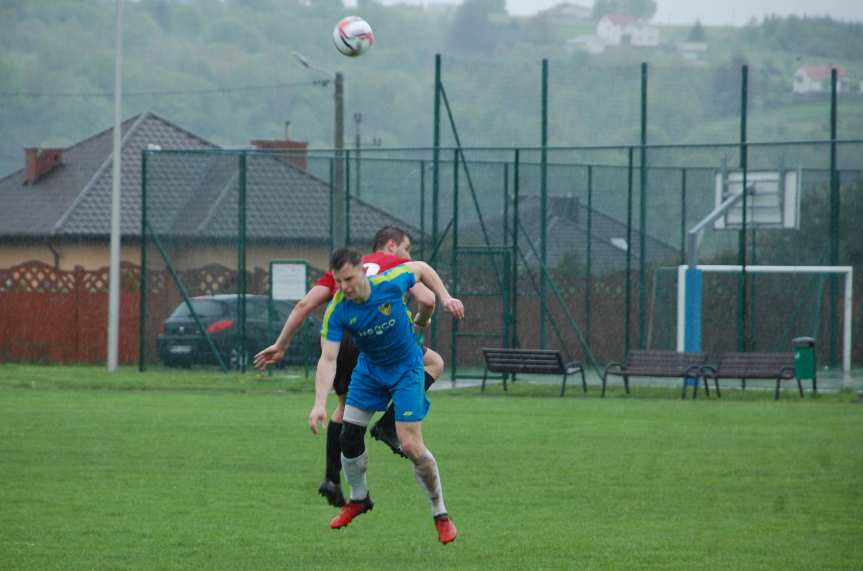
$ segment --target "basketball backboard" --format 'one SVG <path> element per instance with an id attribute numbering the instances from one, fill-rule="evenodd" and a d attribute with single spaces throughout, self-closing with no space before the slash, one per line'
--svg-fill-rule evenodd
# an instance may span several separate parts
<path id="1" fill-rule="evenodd" d="M 747 200 L 747 227 L 751 229 L 799 229 L 800 195 L 800 172 L 793 170 L 779 170 L 775 171 L 750 171 L 746 172 Z M 715 204 L 717 209 L 730 198 L 741 193 L 743 186 L 743 171 L 721 171 L 716 173 L 715 182 Z M 714 221 L 714 229 L 738 230 L 742 228 L 743 212 L 743 200 L 738 200 Z"/>

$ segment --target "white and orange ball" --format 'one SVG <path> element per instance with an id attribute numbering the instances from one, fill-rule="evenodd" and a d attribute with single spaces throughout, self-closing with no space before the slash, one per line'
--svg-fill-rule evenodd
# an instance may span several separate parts
<path id="1" fill-rule="evenodd" d="M 333 41 L 338 51 L 344 55 L 351 57 L 355 57 L 361 55 L 371 47 L 374 42 L 374 34 L 369 24 L 363 18 L 356 16 L 351 16 L 341 19 L 333 30 Z"/>

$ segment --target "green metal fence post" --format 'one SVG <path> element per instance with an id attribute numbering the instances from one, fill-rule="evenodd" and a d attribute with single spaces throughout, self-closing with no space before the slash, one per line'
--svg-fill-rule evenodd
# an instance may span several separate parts
<path id="1" fill-rule="evenodd" d="M 547 258 L 547 139 L 548 115 L 548 61 L 545 57 L 542 61 L 541 115 L 541 161 L 540 200 L 540 264 L 542 268 L 546 268 Z M 546 272 L 540 272 L 540 300 L 539 345 L 541 349 L 546 347 L 546 315 L 547 311 L 546 300 Z"/>
<path id="2" fill-rule="evenodd" d="M 648 71 L 647 62 L 642 62 L 641 67 L 641 134 L 640 157 L 640 207 L 639 218 L 640 222 L 639 233 L 639 342 L 639 348 L 644 349 L 646 345 L 646 332 L 645 328 L 646 318 L 646 247 L 647 181 L 646 159 L 647 151 L 646 147 L 647 141 L 647 89 Z"/>
<path id="3" fill-rule="evenodd" d="M 142 152 L 141 173 L 141 203 L 140 256 L 141 264 L 139 284 L 139 361 L 138 366 L 139 372 L 145 371 L 146 343 L 147 289 L 147 251 L 146 234 L 147 202 L 147 182 L 148 152 L 145 148 Z"/>
<path id="4" fill-rule="evenodd" d="M 238 216 L 239 241 L 238 248 L 238 290 L 240 297 L 238 305 L 239 337 L 238 358 L 240 371 L 245 374 L 247 356 L 246 325 L 246 224 L 247 152 L 241 152 L 239 159 L 239 193 Z"/>
<path id="5" fill-rule="evenodd" d="M 511 297 L 513 326 L 511 330 L 512 332 L 512 347 L 516 348 L 520 346 L 518 331 L 518 293 L 519 287 L 518 277 L 519 241 L 518 239 L 520 227 L 519 212 L 519 193 L 520 185 L 519 181 L 520 163 L 520 153 L 519 149 L 514 149 L 513 182 L 513 216 L 512 239 L 512 274 L 513 292 Z"/>
<path id="6" fill-rule="evenodd" d="M 742 173 L 742 186 L 743 190 L 742 205 L 742 224 L 738 239 L 738 264 L 742 268 L 738 278 L 738 316 L 737 325 L 738 351 L 745 351 L 747 344 L 746 334 L 747 306 L 747 278 L 746 274 L 747 252 L 747 222 L 748 210 L 747 173 L 748 165 L 747 124 L 748 86 L 748 65 L 743 65 L 741 69 L 741 96 L 740 105 L 741 113 L 740 136 L 740 162 Z"/>
<path id="7" fill-rule="evenodd" d="M 634 149 L 631 145 L 628 149 L 627 184 L 627 233 L 626 242 L 627 246 L 626 251 L 625 287 L 624 320 L 625 331 L 624 335 L 625 339 L 625 354 L 628 354 L 630 349 L 630 339 L 631 287 L 631 258 L 633 203 L 633 161 Z"/>
<path id="8" fill-rule="evenodd" d="M 837 150 L 836 146 L 837 132 L 837 70 L 834 66 L 831 70 L 830 143 L 830 265 L 839 265 L 840 213 L 839 175 L 837 168 Z M 836 367 L 838 362 L 838 323 L 837 319 L 839 286 L 838 287 L 838 274 L 830 274 L 830 297 L 829 350 L 830 367 Z"/>
<path id="9" fill-rule="evenodd" d="M 508 246 L 510 237 L 509 232 L 509 164 L 504 162 L 503 167 L 503 245 L 504 247 Z"/>
<path id="10" fill-rule="evenodd" d="M 586 223 L 587 227 L 586 246 L 586 275 L 585 298 L 586 338 L 588 346 L 590 345 L 592 320 L 592 270 L 591 266 L 592 262 L 592 223 L 593 201 L 593 169 L 592 165 L 587 165 L 587 219 Z"/>
<path id="11" fill-rule="evenodd" d="M 422 160 L 419 167 L 420 171 L 420 240 L 419 259 L 425 260 L 425 253 L 426 231 L 425 221 L 426 217 L 425 210 L 426 201 L 425 166 L 425 161 Z"/>
<path id="12" fill-rule="evenodd" d="M 451 260 L 452 268 L 452 295 L 458 298 L 459 284 L 458 259 L 458 228 L 459 198 L 459 149 L 454 149 L 453 154 L 453 181 L 452 246 L 452 256 Z M 458 320 L 452 318 L 451 341 L 451 380 L 453 384 L 456 382 L 457 360 L 457 352 Z"/>
<path id="13" fill-rule="evenodd" d="M 433 154 L 432 177 L 432 238 L 431 242 L 433 250 L 432 257 L 428 262 L 434 266 L 439 236 L 439 203 L 440 181 L 440 119 L 441 97 L 441 54 L 435 54 L 435 63 L 434 103 L 433 116 Z M 431 331 L 431 348 L 437 348 L 438 328 L 437 320 L 433 320 Z"/>

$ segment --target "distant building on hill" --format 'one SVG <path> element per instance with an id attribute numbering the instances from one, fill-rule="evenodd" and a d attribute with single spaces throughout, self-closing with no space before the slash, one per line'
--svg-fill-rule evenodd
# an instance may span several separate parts
<path id="1" fill-rule="evenodd" d="M 596 35 L 610 45 L 629 45 L 637 47 L 654 47 L 659 45 L 659 32 L 657 28 L 626 14 L 614 13 L 603 16 L 597 24 Z"/>
<path id="2" fill-rule="evenodd" d="M 591 19 L 592 9 L 578 4 L 567 2 L 562 2 L 547 9 L 538 11 L 536 17 L 552 20 L 559 22 L 569 20 L 587 20 Z"/>
<path id="3" fill-rule="evenodd" d="M 830 83 L 831 71 L 834 67 L 837 71 L 837 92 L 848 92 L 850 87 L 847 69 L 839 65 L 834 66 L 827 64 L 808 64 L 797 69 L 793 77 L 792 86 L 792 93 L 802 95 L 817 93 L 829 93 L 831 88 Z"/>

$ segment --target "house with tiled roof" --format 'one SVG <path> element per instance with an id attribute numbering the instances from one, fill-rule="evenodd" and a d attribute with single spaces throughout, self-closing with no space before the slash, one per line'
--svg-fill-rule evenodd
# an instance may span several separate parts
<path id="1" fill-rule="evenodd" d="M 792 82 L 792 93 L 803 95 L 817 93 L 829 93 L 831 89 L 831 72 L 834 67 L 837 71 L 837 92 L 847 92 L 849 89 L 849 79 L 847 70 L 842 65 L 816 64 L 803 65 L 795 71 Z"/>
<path id="2" fill-rule="evenodd" d="M 122 122 L 121 208 L 122 260 L 140 264 L 143 152 L 147 148 L 146 201 L 151 231 L 180 257 L 194 258 L 200 262 L 236 267 L 241 182 L 239 153 L 228 152 L 156 114 L 146 112 Z M 63 149 L 25 149 L 24 167 L 0 180 L 0 269 L 35 259 L 63 270 L 100 268 L 108 265 L 111 218 L 113 129 L 108 129 Z M 323 180 L 296 166 L 296 161 L 273 151 L 248 151 L 245 164 L 246 268 L 267 268 L 271 259 L 302 259 L 319 268 L 326 268 L 330 247 L 330 186 Z M 350 206 L 352 242 L 368 244 L 377 228 L 391 223 L 416 231 L 388 214 L 352 196 Z"/>
<path id="3" fill-rule="evenodd" d="M 640 47 L 654 47 L 659 45 L 659 29 L 644 21 L 638 20 L 627 14 L 617 13 L 612 13 L 603 16 L 596 24 L 596 36 L 607 44 L 612 46 L 625 45 Z"/>

